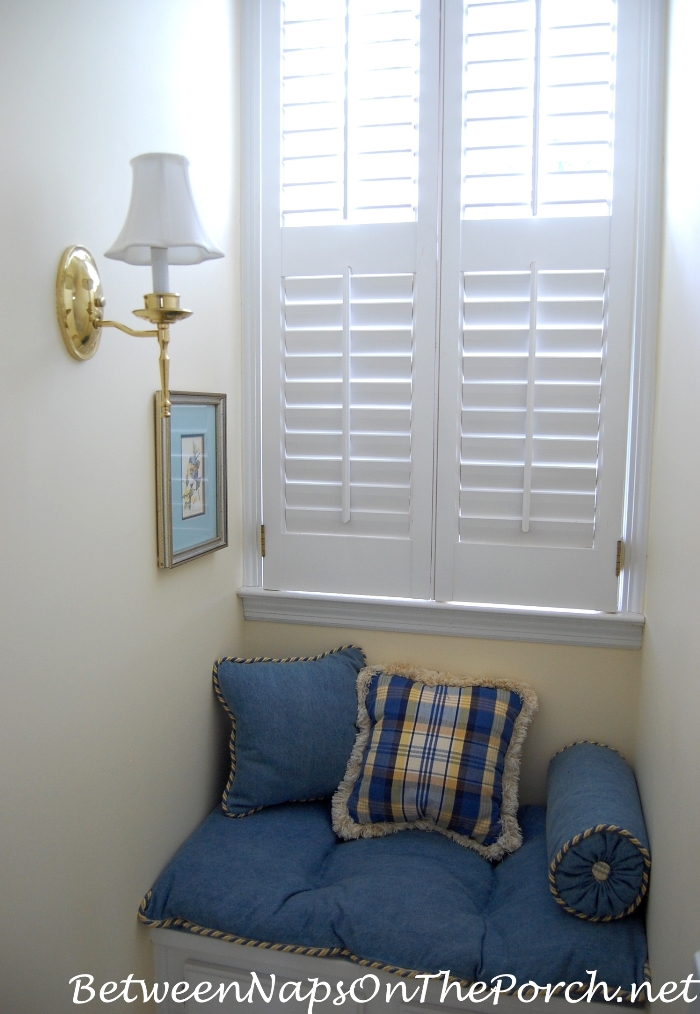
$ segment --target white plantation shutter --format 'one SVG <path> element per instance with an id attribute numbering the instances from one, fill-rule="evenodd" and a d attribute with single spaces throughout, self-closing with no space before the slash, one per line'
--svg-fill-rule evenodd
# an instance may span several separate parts
<path id="1" fill-rule="evenodd" d="M 419 73 L 419 2 L 379 0 L 284 0 L 282 38 L 282 211 L 284 226 L 329 224 L 341 222 L 414 221 L 417 199 L 417 128 Z"/>
<path id="2" fill-rule="evenodd" d="M 413 318 L 413 275 L 356 275 L 346 269 L 345 275 L 285 278 L 284 409 L 285 438 L 284 455 L 285 519 L 288 533 L 382 536 L 409 539 L 410 532 L 411 429 Z"/>
<path id="3" fill-rule="evenodd" d="M 634 66 L 635 6 L 623 0 L 497 0 L 466 5 L 462 47 L 452 46 L 452 79 L 463 78 L 463 101 L 446 110 L 446 121 L 462 139 L 461 155 L 455 141 L 445 162 L 440 455 L 437 536 L 436 595 L 439 599 L 614 610 L 617 602 L 616 545 L 622 530 L 632 287 L 634 222 L 627 131 L 634 131 L 636 98 Z M 625 29 L 625 45 L 616 50 L 617 18 Z M 463 20 L 457 3 L 451 10 L 455 22 Z"/>
<path id="4" fill-rule="evenodd" d="M 529 272 L 464 273 L 463 373 L 459 541 L 489 543 L 494 541 L 518 545 L 527 534 L 528 544 L 593 548 L 594 540 L 602 368 L 605 271 L 539 271 L 534 262 Z"/>
<path id="5" fill-rule="evenodd" d="M 642 0 L 261 0 L 261 188 L 262 498 L 266 540 L 265 589 L 609 611 L 617 609 L 616 545 L 623 526 L 636 246 L 636 173 Z"/>
<path id="6" fill-rule="evenodd" d="M 506 218 L 540 216 L 606 215 L 610 213 L 613 152 L 616 0 L 486 0 L 465 6 L 464 85 L 463 218 Z"/>
<path id="7" fill-rule="evenodd" d="M 539 4 L 540 43 L 538 51 L 537 87 L 539 98 L 535 145 L 537 156 L 533 202 L 537 214 L 563 217 L 610 213 L 612 193 L 616 35 L 616 0 L 536 0 Z"/>
<path id="8" fill-rule="evenodd" d="M 429 597 L 432 511 L 433 418 L 436 270 L 433 241 L 436 206 L 437 9 L 413 0 L 287 0 L 264 4 L 268 70 L 282 88 L 282 105 L 276 109 L 274 85 L 264 95 L 263 185 L 268 199 L 263 237 L 266 287 L 263 302 L 263 357 L 272 367 L 263 374 L 263 490 L 266 537 L 265 588 Z"/>

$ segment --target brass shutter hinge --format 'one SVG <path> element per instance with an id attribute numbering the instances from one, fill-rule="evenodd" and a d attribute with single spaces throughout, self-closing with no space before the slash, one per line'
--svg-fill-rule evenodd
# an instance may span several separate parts
<path id="1" fill-rule="evenodd" d="M 619 578 L 624 568 L 625 562 L 625 547 L 624 542 L 621 538 L 617 543 L 616 556 L 616 566 L 615 570 L 616 576 Z"/>
<path id="2" fill-rule="evenodd" d="M 260 524 L 260 553 L 263 558 L 266 556 L 265 529 L 264 524 Z"/>

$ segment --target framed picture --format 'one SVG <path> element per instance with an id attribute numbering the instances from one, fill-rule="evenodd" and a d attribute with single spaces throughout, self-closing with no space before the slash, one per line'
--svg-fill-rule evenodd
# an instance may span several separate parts
<path id="1" fill-rule="evenodd" d="M 161 568 L 172 568 L 194 558 L 227 546 L 226 417 L 226 395 L 170 391 L 171 413 L 169 418 L 160 418 L 160 392 L 155 397 L 156 445 L 156 484 L 158 563 Z"/>

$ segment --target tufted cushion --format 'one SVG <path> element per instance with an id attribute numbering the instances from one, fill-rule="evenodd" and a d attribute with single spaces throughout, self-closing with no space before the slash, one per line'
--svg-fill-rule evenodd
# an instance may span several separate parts
<path id="1" fill-rule="evenodd" d="M 645 980 L 646 940 L 641 915 L 604 924 L 571 919 L 553 900 L 547 883 L 547 856 L 544 807 L 521 807 L 522 848 L 495 865 L 443 836 L 411 832 L 339 843 L 332 830 L 328 801 L 272 806 L 241 821 L 228 820 L 221 810 L 214 811 L 179 850 L 142 903 L 139 916 L 143 922 L 254 946 L 274 946 L 300 953 L 358 958 L 375 967 L 435 973 L 447 968 L 460 980 L 487 980 L 505 972 L 515 975 L 519 983 L 589 982 L 588 969 L 597 969 L 597 978 L 626 991 Z M 348 967 L 348 982 L 363 972 Z"/>

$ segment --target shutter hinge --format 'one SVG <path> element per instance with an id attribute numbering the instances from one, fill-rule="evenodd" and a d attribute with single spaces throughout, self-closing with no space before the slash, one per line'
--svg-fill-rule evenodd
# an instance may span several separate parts
<path id="1" fill-rule="evenodd" d="M 260 554 L 263 559 L 266 555 L 265 530 L 265 525 L 261 523 L 260 528 Z"/>
<path id="2" fill-rule="evenodd" d="M 624 542 L 621 538 L 617 543 L 616 554 L 616 567 L 615 569 L 616 577 L 620 577 L 625 565 L 625 546 Z"/>

